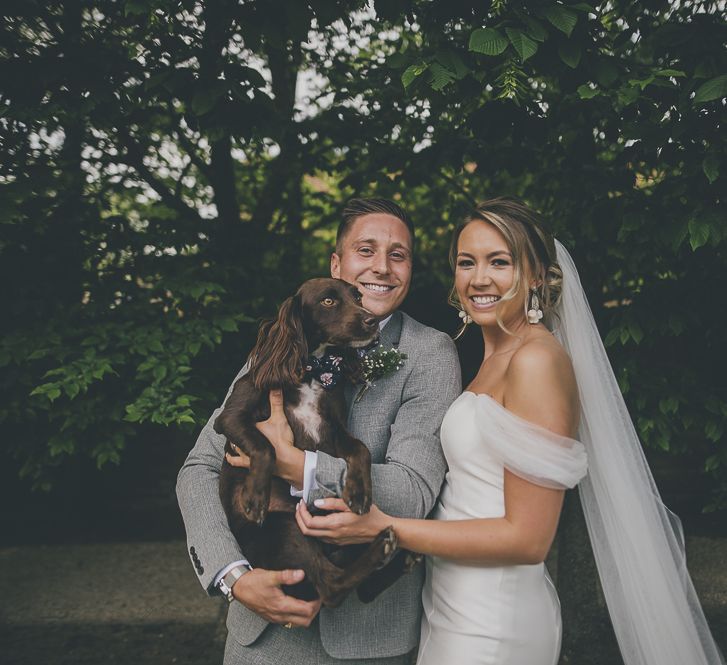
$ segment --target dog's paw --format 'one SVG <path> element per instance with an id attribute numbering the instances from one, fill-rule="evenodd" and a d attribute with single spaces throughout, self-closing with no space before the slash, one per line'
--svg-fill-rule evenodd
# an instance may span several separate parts
<path id="1" fill-rule="evenodd" d="M 378 567 L 380 568 L 385 566 L 392 560 L 398 549 L 398 539 L 392 527 L 388 527 L 388 528 L 379 533 L 374 542 L 374 546 L 379 548 L 381 559 Z"/>
<path id="2" fill-rule="evenodd" d="M 361 515 L 369 512 L 372 502 L 372 496 L 370 484 L 352 475 L 348 475 L 342 495 L 343 500 L 352 512 Z"/>
<path id="3" fill-rule="evenodd" d="M 403 571 L 404 573 L 408 573 L 412 571 L 423 559 L 423 555 L 418 553 L 411 552 L 407 552 L 404 558 Z"/>
<path id="4" fill-rule="evenodd" d="M 245 520 L 254 524 L 261 525 L 267 516 L 270 496 L 270 486 L 260 486 L 260 483 L 255 483 L 248 475 L 242 495 L 240 510 Z"/>
<path id="5" fill-rule="evenodd" d="M 244 517 L 247 521 L 261 526 L 267 516 L 268 508 L 267 510 L 267 505 L 262 505 L 258 500 L 244 501 L 242 511 Z"/>

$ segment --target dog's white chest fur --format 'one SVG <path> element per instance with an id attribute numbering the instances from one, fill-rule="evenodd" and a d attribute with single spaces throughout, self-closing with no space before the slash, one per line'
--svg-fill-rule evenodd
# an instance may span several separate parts
<path id="1" fill-rule="evenodd" d="M 315 382 L 311 385 L 307 384 L 300 386 L 299 390 L 300 400 L 298 405 L 294 408 L 292 412 L 297 421 L 299 422 L 305 431 L 316 443 L 320 443 L 320 432 L 322 419 L 320 414 L 319 405 L 320 399 L 324 389 L 319 383 Z"/>

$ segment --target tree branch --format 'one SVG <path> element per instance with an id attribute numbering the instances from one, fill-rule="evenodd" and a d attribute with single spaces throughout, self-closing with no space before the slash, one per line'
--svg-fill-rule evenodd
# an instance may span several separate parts
<path id="1" fill-rule="evenodd" d="M 165 204 L 180 214 L 183 218 L 192 220 L 196 222 L 203 222 L 197 210 L 184 202 L 181 196 L 170 190 L 143 162 L 144 151 L 127 130 L 118 128 L 119 143 L 124 147 L 126 153 L 124 162 L 136 170 L 139 175 L 161 198 Z"/>

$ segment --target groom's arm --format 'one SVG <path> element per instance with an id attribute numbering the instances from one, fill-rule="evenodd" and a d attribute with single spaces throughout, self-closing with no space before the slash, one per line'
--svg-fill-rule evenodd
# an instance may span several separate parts
<path id="1" fill-rule="evenodd" d="M 187 535 L 187 549 L 202 587 L 211 595 L 216 593 L 215 582 L 221 572 L 231 564 L 245 559 L 235 538 L 230 530 L 219 495 L 219 477 L 224 456 L 225 437 L 213 431 L 213 423 L 221 411 L 222 407 L 215 410 L 203 429 L 178 474 L 176 492 Z M 225 400 L 229 395 L 235 383 L 248 370 L 246 365 L 232 383 Z"/>
<path id="2" fill-rule="evenodd" d="M 399 409 L 391 428 L 391 434 L 384 463 L 372 465 L 373 502 L 385 512 L 394 516 L 423 518 L 430 512 L 439 493 L 446 468 L 439 438 L 440 425 L 448 407 L 461 392 L 461 382 L 458 356 L 453 341 L 443 333 L 432 333 L 430 339 L 415 352 L 417 361 L 404 385 Z M 319 498 L 341 495 L 345 479 L 346 465 L 344 460 L 319 452 L 316 467 L 316 488 L 311 490 L 308 497 L 308 504 Z"/>
<path id="3" fill-rule="evenodd" d="M 178 474 L 177 495 L 186 530 L 188 551 L 202 587 L 211 595 L 218 593 L 215 584 L 230 565 L 242 561 L 245 557 L 229 527 L 219 496 L 219 478 L 224 454 L 225 436 L 215 433 L 213 423 L 221 411 L 221 407 L 214 412 L 202 431 Z M 270 571 L 255 569 L 244 574 L 235 584 L 233 590 L 235 598 L 264 619 L 278 623 L 290 622 L 296 625 L 309 625 L 318 611 L 318 602 L 305 602 L 283 594 L 281 584 L 293 584 L 301 580 L 291 571 Z M 235 383 L 247 370 L 247 364 L 232 383 L 225 399 L 229 396 Z"/>

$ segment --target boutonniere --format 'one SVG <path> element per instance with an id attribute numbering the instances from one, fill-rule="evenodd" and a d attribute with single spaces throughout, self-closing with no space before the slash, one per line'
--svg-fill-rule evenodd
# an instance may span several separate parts
<path id="1" fill-rule="evenodd" d="M 376 347 L 362 358 L 362 373 L 365 384 L 358 393 L 354 401 L 358 402 L 363 396 L 369 388 L 374 387 L 374 381 L 381 379 L 394 373 L 403 367 L 404 362 L 407 358 L 407 354 L 401 353 L 397 348 L 385 349 L 381 347 Z"/>

